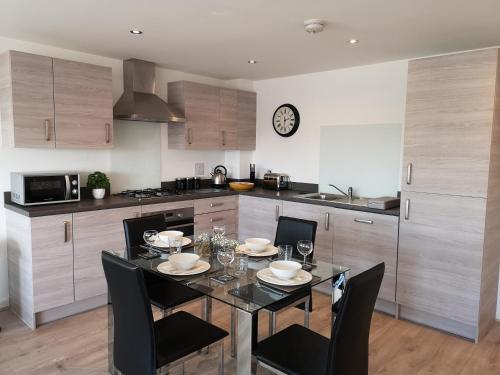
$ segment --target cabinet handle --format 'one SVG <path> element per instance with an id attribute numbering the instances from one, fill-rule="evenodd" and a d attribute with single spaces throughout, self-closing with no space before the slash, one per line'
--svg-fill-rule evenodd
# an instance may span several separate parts
<path id="1" fill-rule="evenodd" d="M 225 131 L 223 131 L 225 130 L 221 131 L 222 135 L 222 146 L 225 146 L 226 145 L 226 141 L 225 137 L 226 139 L 225 135 Z"/>
<path id="2" fill-rule="evenodd" d="M 45 139 L 46 141 L 50 141 L 50 121 L 51 120 L 47 119 L 44 121 L 45 129 Z"/>
<path id="3" fill-rule="evenodd" d="M 223 221 L 225 219 L 223 218 L 210 218 L 210 223 Z"/>
<path id="4" fill-rule="evenodd" d="M 358 223 L 368 224 L 372 224 L 374 223 L 373 220 L 360 219 L 356 218 L 353 220 Z"/>
<path id="5" fill-rule="evenodd" d="M 111 139 L 110 134 L 110 127 L 111 129 L 110 123 L 105 123 L 105 141 L 106 143 L 110 143 Z"/>
<path id="6" fill-rule="evenodd" d="M 405 220 L 409 220 L 410 210 L 410 199 L 406 199 L 405 204 L 405 217 L 404 215 Z"/>
<path id="7" fill-rule="evenodd" d="M 327 231 L 329 230 L 330 222 L 330 215 L 327 211 L 327 213 L 325 213 L 325 230 Z"/>
<path id="8" fill-rule="evenodd" d="M 275 221 L 279 221 L 280 212 L 279 211 L 279 205 L 276 205 L 275 210 Z"/>
<path id="9" fill-rule="evenodd" d="M 212 203 L 211 202 L 210 207 L 215 207 L 222 206 L 225 204 L 223 203 Z"/>
<path id="10" fill-rule="evenodd" d="M 71 229 L 69 221 L 64 221 L 64 242 L 66 243 L 70 241 L 71 239 L 70 229 Z"/>
<path id="11" fill-rule="evenodd" d="M 407 173 L 406 184 L 409 185 L 411 184 L 412 180 L 412 170 L 413 166 L 412 163 L 408 163 L 407 168 Z"/>
<path id="12" fill-rule="evenodd" d="M 192 133 L 191 128 L 188 128 L 187 131 L 187 141 L 190 146 L 192 143 Z"/>

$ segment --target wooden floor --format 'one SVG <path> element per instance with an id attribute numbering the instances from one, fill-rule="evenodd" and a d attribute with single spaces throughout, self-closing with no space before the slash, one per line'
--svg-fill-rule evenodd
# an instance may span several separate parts
<path id="1" fill-rule="evenodd" d="M 375 313 L 373 320 L 370 341 L 370 374 L 421 375 L 437 374 L 448 375 L 500 375 L 500 322 L 478 345 L 468 341 L 405 321 L 398 321 L 387 315 Z M 95 310 L 42 326 L 35 331 L 31 331 L 9 311 L 0 312 L 0 374 L 58 374 L 67 372 L 73 374 L 105 374 L 107 366 L 107 308 L 100 308 Z M 319 294 L 314 296 L 314 309 L 311 321 L 311 328 L 329 337 L 329 297 Z M 186 365 L 186 374 L 212 374 L 215 364 L 215 350 L 211 354 L 199 356 Z M 229 309 L 219 303 L 214 302 L 214 323 L 226 329 L 229 328 Z M 294 322 L 302 322 L 302 313 L 295 308 L 278 315 L 278 324 L 282 327 Z M 226 354 L 226 374 L 234 374 L 234 361 Z M 263 314 L 261 318 L 261 335 L 264 337 L 268 322 Z M 186 309 L 198 315 L 200 304 L 196 303 Z M 227 348 L 230 340 L 226 340 Z M 260 370 L 259 374 L 266 373 Z"/>

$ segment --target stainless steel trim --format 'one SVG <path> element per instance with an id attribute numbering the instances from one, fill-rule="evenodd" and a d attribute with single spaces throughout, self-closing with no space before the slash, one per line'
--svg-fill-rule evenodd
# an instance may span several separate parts
<path id="1" fill-rule="evenodd" d="M 276 205 L 275 210 L 275 221 L 278 221 L 279 219 L 279 205 Z"/>
<path id="2" fill-rule="evenodd" d="M 110 143 L 110 127 L 111 127 L 109 123 L 105 123 L 105 139 L 106 143 Z"/>
<path id="3" fill-rule="evenodd" d="M 70 229 L 70 222 L 68 221 L 64 221 L 64 242 L 66 243 L 70 241 L 71 240 Z"/>
<path id="4" fill-rule="evenodd" d="M 188 144 L 192 144 L 192 140 L 191 133 L 192 135 L 191 129 L 192 128 L 187 128 L 187 140 Z"/>
<path id="5" fill-rule="evenodd" d="M 44 121 L 45 129 L 45 139 L 46 141 L 50 141 L 50 121 L 51 120 L 47 119 Z"/>
<path id="6" fill-rule="evenodd" d="M 362 219 L 354 218 L 354 221 L 358 223 L 371 224 L 375 223 L 373 221 L 373 220 Z"/>
<path id="7" fill-rule="evenodd" d="M 327 213 L 325 213 L 325 230 L 327 231 L 329 230 L 330 222 L 330 215 L 327 211 Z"/>
<path id="8" fill-rule="evenodd" d="M 404 215 L 405 220 L 409 220 L 410 201 L 409 199 L 406 199 L 405 204 L 405 217 Z"/>
<path id="9" fill-rule="evenodd" d="M 210 222 L 212 223 L 213 222 L 219 222 L 224 220 L 224 218 L 210 218 Z"/>
<path id="10" fill-rule="evenodd" d="M 217 207 L 222 206 L 225 204 L 223 203 L 212 203 L 211 202 L 210 207 Z"/>
<path id="11" fill-rule="evenodd" d="M 65 200 L 70 200 L 71 196 L 71 186 L 69 174 L 64 176 L 65 180 L 65 189 L 66 187 L 65 194 Z"/>
<path id="12" fill-rule="evenodd" d="M 407 173 L 406 184 L 409 185 L 411 184 L 412 176 L 412 163 L 408 163 L 407 168 Z"/>

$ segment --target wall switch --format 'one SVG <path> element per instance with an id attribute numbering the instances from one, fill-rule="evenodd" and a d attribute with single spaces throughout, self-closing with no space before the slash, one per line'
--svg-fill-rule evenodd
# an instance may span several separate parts
<path id="1" fill-rule="evenodd" d="M 200 162 L 199 163 L 195 163 L 195 176 L 203 176 L 204 174 L 204 163 Z"/>

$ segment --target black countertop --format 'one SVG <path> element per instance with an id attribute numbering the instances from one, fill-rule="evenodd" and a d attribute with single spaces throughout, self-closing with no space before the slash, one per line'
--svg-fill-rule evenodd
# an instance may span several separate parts
<path id="1" fill-rule="evenodd" d="M 112 195 L 100 200 L 90 199 L 83 199 L 79 202 L 34 206 L 22 206 L 10 201 L 10 194 L 5 194 L 4 208 L 29 217 L 36 217 L 90 211 L 126 207 L 140 206 L 152 204 L 182 201 L 233 195 L 238 195 L 238 194 L 263 198 L 275 199 L 333 207 L 394 216 L 399 216 L 399 207 L 387 210 L 376 209 L 360 206 L 341 204 L 330 202 L 312 200 L 298 197 L 302 191 L 294 190 L 285 190 L 278 192 L 257 187 L 252 190 L 247 192 L 238 192 L 230 190 L 207 191 L 205 188 L 203 193 L 187 193 L 180 195 L 174 195 L 166 197 L 145 199 L 142 200 Z"/>

